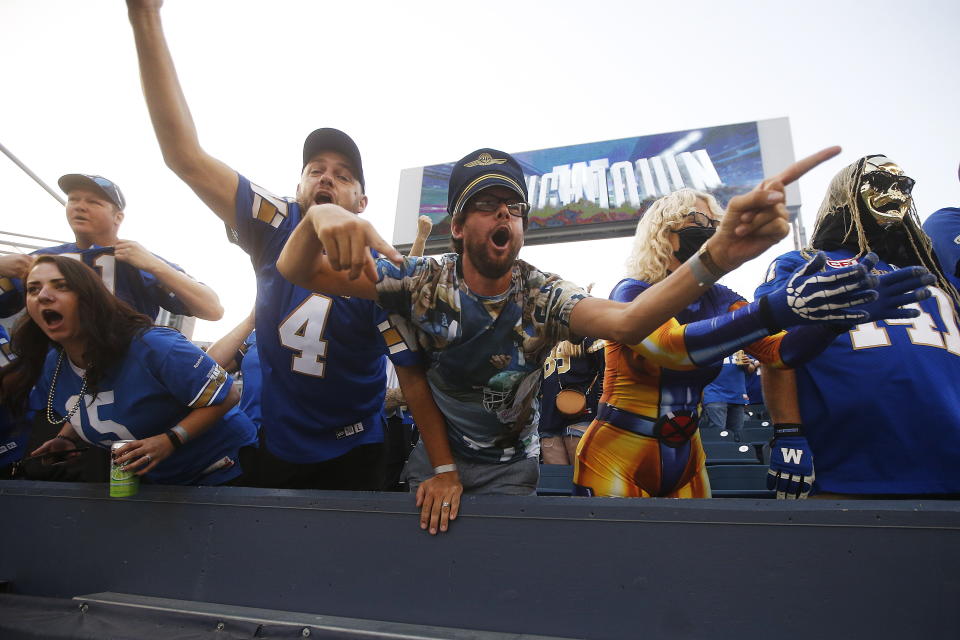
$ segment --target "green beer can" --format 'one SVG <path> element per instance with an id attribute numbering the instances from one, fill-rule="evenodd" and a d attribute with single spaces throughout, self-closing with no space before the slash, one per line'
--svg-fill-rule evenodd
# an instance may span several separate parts
<path id="1" fill-rule="evenodd" d="M 140 478 L 133 471 L 124 469 L 119 465 L 114 462 L 114 454 L 116 450 L 133 441 L 134 440 L 122 440 L 113 442 L 111 446 L 110 467 L 110 484 L 109 493 L 110 497 L 130 497 L 136 495 L 138 491 Z"/>

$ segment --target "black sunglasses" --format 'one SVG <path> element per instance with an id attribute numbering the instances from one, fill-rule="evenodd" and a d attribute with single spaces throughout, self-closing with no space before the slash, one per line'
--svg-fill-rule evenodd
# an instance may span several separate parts
<path id="1" fill-rule="evenodd" d="M 685 218 L 694 223 L 694 226 L 707 229 L 716 229 L 720 224 L 720 220 L 714 219 L 703 213 L 695 210 L 686 214 Z M 683 229 L 671 229 L 671 233 L 680 233 Z"/>
<path id="2" fill-rule="evenodd" d="M 899 191 L 907 195 L 911 194 L 913 188 L 915 184 L 915 180 L 907 176 L 892 174 L 885 171 L 876 170 L 863 174 L 863 178 L 878 190 L 884 191 L 888 190 L 891 186 L 895 185 Z"/>

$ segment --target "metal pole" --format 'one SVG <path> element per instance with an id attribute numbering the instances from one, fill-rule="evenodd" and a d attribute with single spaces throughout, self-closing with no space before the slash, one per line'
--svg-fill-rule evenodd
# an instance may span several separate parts
<path id="1" fill-rule="evenodd" d="M 796 216 L 794 220 L 794 226 L 796 234 L 796 250 L 800 250 L 807 246 L 807 239 L 805 230 L 800 213 L 800 208 L 798 207 Z"/>
<path id="2" fill-rule="evenodd" d="M 66 204 L 65 200 L 32 171 L 13 154 L 4 145 L 0 144 L 0 150 L 30 177 L 53 197 L 62 205 Z"/>

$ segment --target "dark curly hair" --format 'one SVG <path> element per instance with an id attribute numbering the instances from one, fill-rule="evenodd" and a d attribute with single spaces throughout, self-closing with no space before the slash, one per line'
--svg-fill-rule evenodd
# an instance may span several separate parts
<path id="1" fill-rule="evenodd" d="M 98 274 L 81 261 L 59 255 L 43 255 L 36 258 L 31 271 L 39 264 L 52 263 L 58 268 L 68 286 L 77 295 L 80 334 L 85 344 L 83 355 L 87 365 L 87 386 L 95 396 L 98 383 L 109 368 L 124 357 L 133 338 L 152 326 L 152 320 L 112 294 L 106 287 Z M 51 340 L 28 314 L 24 314 L 15 326 L 11 338 L 11 348 L 17 359 L 0 373 L 0 392 L 5 403 L 18 415 L 25 413 L 30 391 L 42 372 L 49 348 L 62 348 Z"/>

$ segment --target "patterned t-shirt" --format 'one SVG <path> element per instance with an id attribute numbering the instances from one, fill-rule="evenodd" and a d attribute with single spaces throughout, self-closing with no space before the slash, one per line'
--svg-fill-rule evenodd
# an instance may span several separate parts
<path id="1" fill-rule="evenodd" d="M 395 322 L 400 332 L 412 332 L 416 335 L 404 336 L 408 345 L 415 345 L 427 355 L 428 379 L 435 399 L 447 422 L 451 447 L 460 457 L 487 462 L 507 462 L 539 455 L 537 395 L 542 362 L 557 342 L 570 338 L 569 317 L 574 305 L 588 294 L 581 288 L 519 260 L 514 264 L 510 288 L 500 296 L 486 297 L 473 293 L 463 279 L 457 254 L 446 254 L 438 261 L 431 258 L 406 258 L 402 268 L 384 259 L 378 260 L 378 303 L 389 313 L 409 322 Z"/>

